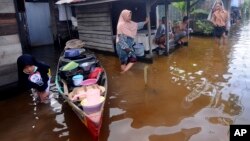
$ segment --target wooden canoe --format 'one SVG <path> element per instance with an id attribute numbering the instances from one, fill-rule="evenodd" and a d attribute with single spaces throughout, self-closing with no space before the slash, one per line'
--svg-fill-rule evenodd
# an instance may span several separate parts
<path id="1" fill-rule="evenodd" d="M 58 63 L 57 70 L 56 79 L 55 77 L 56 84 L 60 94 L 76 114 L 85 126 L 86 126 L 90 133 L 93 138 L 93 141 L 98 141 L 99 139 L 100 130 L 102 125 L 102 120 L 105 102 L 107 94 L 107 85 L 108 87 L 107 80 L 107 76 L 105 70 L 94 54 L 88 51 L 86 51 L 85 56 L 79 59 L 66 59 L 63 52 L 61 56 L 60 57 Z M 72 61 L 79 63 L 79 64 L 90 61 L 90 60 L 93 61 L 93 57 L 96 62 L 97 62 L 94 67 L 102 68 L 102 72 L 98 74 L 97 80 L 96 84 L 105 88 L 105 90 L 102 94 L 102 95 L 105 99 L 101 106 L 100 110 L 97 111 L 93 113 L 86 113 L 83 109 L 80 103 L 80 101 L 72 101 L 72 99 L 70 99 L 69 95 L 76 87 L 71 84 L 73 82 L 70 82 L 69 78 L 66 78 L 61 74 L 60 69 L 64 64 L 69 62 Z M 89 75 L 87 75 L 80 70 L 83 68 L 78 67 L 78 74 L 82 72 L 85 77 Z M 91 73 L 91 72 L 92 71 L 88 72 Z"/>

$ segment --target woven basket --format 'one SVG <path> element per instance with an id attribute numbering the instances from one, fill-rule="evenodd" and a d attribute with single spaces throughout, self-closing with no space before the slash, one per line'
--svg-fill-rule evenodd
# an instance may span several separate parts
<path id="1" fill-rule="evenodd" d="M 76 48 L 80 48 L 84 47 L 85 43 L 81 40 L 77 39 L 72 39 L 66 42 L 66 44 L 65 49 Z"/>

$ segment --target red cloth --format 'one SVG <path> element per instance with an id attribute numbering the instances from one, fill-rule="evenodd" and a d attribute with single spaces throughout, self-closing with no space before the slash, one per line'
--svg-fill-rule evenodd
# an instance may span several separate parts
<path id="1" fill-rule="evenodd" d="M 97 78 L 97 76 L 104 70 L 100 67 L 96 67 L 88 76 L 88 78 Z"/>

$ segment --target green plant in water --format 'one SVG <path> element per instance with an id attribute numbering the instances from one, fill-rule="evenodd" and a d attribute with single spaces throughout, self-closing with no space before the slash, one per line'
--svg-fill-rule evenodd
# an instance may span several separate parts
<path id="1" fill-rule="evenodd" d="M 208 35 L 212 33 L 213 32 L 213 28 L 212 24 L 208 21 L 207 20 L 201 21 L 202 20 L 197 20 L 196 22 L 196 26 L 197 25 L 199 30 L 201 30 L 204 34 Z"/>

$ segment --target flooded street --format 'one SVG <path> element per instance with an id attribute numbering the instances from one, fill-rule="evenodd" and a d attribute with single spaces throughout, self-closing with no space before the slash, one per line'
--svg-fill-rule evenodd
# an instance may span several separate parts
<path id="1" fill-rule="evenodd" d="M 100 59 L 108 74 L 108 98 L 106 102 L 104 116 L 103 125 L 101 131 L 101 141 L 229 141 L 229 124 L 250 124 L 250 54 L 250 43 L 249 39 L 250 33 L 250 23 L 246 22 L 233 26 L 229 38 L 228 45 L 224 46 L 216 46 L 213 39 L 209 37 L 191 37 L 188 47 L 179 48 L 168 56 L 155 56 L 153 64 L 138 63 L 128 72 L 124 74 L 120 74 L 120 65 L 117 57 L 98 54 L 98 58 Z M 51 90 L 53 94 L 50 104 L 36 104 L 29 93 L 22 94 L 0 101 L 0 110 L 1 114 L 0 121 L 0 135 L 1 141 L 80 141 L 92 141 L 88 131 L 66 103 L 56 95 L 56 87 L 52 84 Z M 54 59 L 50 65 L 57 64 Z"/>

